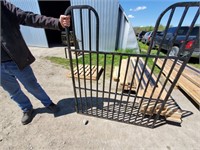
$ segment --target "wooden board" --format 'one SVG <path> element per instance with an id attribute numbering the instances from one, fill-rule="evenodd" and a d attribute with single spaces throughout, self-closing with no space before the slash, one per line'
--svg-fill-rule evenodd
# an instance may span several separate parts
<path id="1" fill-rule="evenodd" d="M 94 66 L 94 65 L 90 67 L 90 65 L 85 65 L 84 67 L 81 63 L 78 67 L 78 69 L 76 66 L 73 70 L 74 76 L 76 78 L 80 77 L 78 78 L 83 79 L 90 80 L 90 79 L 94 80 L 98 80 L 103 70 L 102 66 L 99 66 L 97 71 L 97 66 Z M 71 72 L 69 75 L 68 73 L 68 77 L 71 77 Z"/>
<path id="2" fill-rule="evenodd" d="M 130 62 L 128 68 L 127 74 L 126 76 L 127 63 L 127 59 L 123 59 L 121 64 L 120 75 L 118 75 L 119 71 L 119 67 L 115 67 L 114 69 L 113 76 L 113 80 L 117 82 L 120 82 L 120 85 L 124 87 L 124 90 L 129 90 L 134 91 L 136 92 L 139 85 L 140 80 L 141 82 L 139 89 L 138 96 L 143 96 L 143 94 L 145 98 L 150 98 L 151 94 L 153 99 L 158 99 L 158 98 L 164 100 L 167 92 L 165 91 L 167 90 L 163 90 L 161 95 L 160 98 L 159 97 L 162 87 L 161 83 L 159 81 L 156 86 L 156 83 L 155 85 L 157 78 L 153 73 L 151 76 L 150 72 L 151 72 L 150 68 L 146 65 L 146 66 L 144 66 L 144 62 L 142 58 L 140 58 L 139 57 L 138 62 L 136 65 L 137 58 L 135 57 L 131 57 Z M 143 76 L 141 76 L 142 70 L 145 67 Z M 134 78 L 132 87 L 131 88 L 131 84 L 132 78 Z M 147 85 L 148 80 L 150 80 L 148 86 L 147 88 Z M 153 91 L 154 87 L 156 87 L 154 91 L 154 93 Z M 125 80 L 126 77 L 126 82 Z M 146 88 L 146 92 L 145 90 Z M 145 95 L 144 93 L 145 91 Z"/>
<path id="3" fill-rule="evenodd" d="M 200 108 L 200 86 L 199 88 L 197 84 L 196 84 L 186 77 L 186 75 L 181 75 L 177 83 L 177 86 L 184 90 L 194 101 Z M 169 79 L 172 81 L 175 79 L 177 72 L 175 68 L 172 72 L 172 73 Z M 165 65 L 163 72 L 166 76 L 167 75 L 171 67 L 169 66 L 171 65 Z M 159 59 L 157 61 L 157 66 L 160 67 L 162 66 L 163 62 L 163 60 Z M 196 81 L 196 82 L 200 82 L 198 81 L 200 80 Z M 196 78 L 198 78 L 197 75 Z"/>
<path id="4" fill-rule="evenodd" d="M 123 59 L 121 64 L 120 75 L 119 79 L 120 85 L 130 86 L 131 84 L 131 83 L 133 76 L 134 69 L 131 67 L 131 61 L 130 61 L 128 66 L 127 62 L 128 64 L 128 60 L 127 59 Z M 132 87 L 135 87 L 136 85 L 136 84 L 134 81 Z M 126 73 L 126 69 L 128 68 L 127 75 Z M 126 77 L 126 82 L 125 80 Z"/>
<path id="5" fill-rule="evenodd" d="M 120 85 L 124 87 L 124 90 L 131 90 L 137 92 L 138 87 L 140 89 L 139 90 L 137 94 L 139 97 L 143 97 L 146 99 L 150 99 L 148 98 L 152 97 L 152 101 L 148 103 L 149 102 L 145 100 L 141 105 L 140 109 L 140 113 L 142 113 L 146 115 L 150 115 L 157 114 L 159 111 L 161 107 L 161 101 L 155 106 L 155 99 L 157 102 L 158 98 L 160 100 L 164 100 L 168 92 L 164 89 L 161 94 L 162 86 L 162 85 L 159 80 L 156 86 L 157 77 L 152 73 L 151 75 L 151 70 L 148 66 L 147 64 L 145 67 L 145 63 L 142 58 L 138 58 L 138 62 L 136 65 L 137 59 L 136 57 L 131 57 L 130 62 L 128 67 L 127 66 L 127 59 L 123 59 L 120 67 L 121 67 L 119 72 L 119 67 L 115 67 L 114 69 L 113 76 L 113 80 L 120 83 Z M 165 117 L 167 119 L 166 120 L 178 123 L 181 123 L 182 112 L 181 111 L 175 102 L 171 102 L 167 102 L 160 114 L 160 115 Z M 134 81 L 132 87 L 130 86 L 132 79 L 134 77 Z M 127 73 L 126 75 L 126 71 L 127 67 L 128 69 Z M 144 72 L 142 76 L 142 74 L 144 68 Z M 153 110 L 154 108 L 154 112 L 152 112 Z M 126 77 L 126 82 L 125 80 Z M 140 87 L 139 85 L 140 82 Z"/>
<path id="6" fill-rule="evenodd" d="M 160 82 L 159 81 L 156 86 L 156 83 L 157 77 L 153 74 L 148 66 L 149 65 L 144 66 L 145 63 L 143 59 L 141 57 L 138 62 L 137 68 L 136 71 L 136 83 L 138 84 L 141 79 L 141 83 L 138 94 L 139 96 L 143 96 L 143 94 L 145 98 L 150 98 L 151 94 L 153 99 L 158 99 L 164 100 L 167 93 L 166 90 L 163 90 L 161 95 L 159 99 L 159 96 L 161 92 L 162 86 Z M 136 65 L 136 59 L 137 58 L 133 57 L 131 59 L 134 66 Z M 141 76 L 142 71 L 144 67 L 145 67 L 143 76 Z M 147 88 L 147 83 L 149 79 L 149 83 Z M 154 87 L 156 87 L 154 91 L 153 92 Z M 145 91 L 146 88 L 146 93 Z"/>
<path id="7" fill-rule="evenodd" d="M 189 80 L 194 84 L 198 86 L 199 88 L 200 86 L 200 70 L 198 70 L 190 66 L 186 65 L 186 66 L 183 72 L 182 71 L 182 76 L 183 76 Z M 182 63 L 178 61 L 175 66 L 174 69 L 177 71 L 179 71 L 180 67 L 181 67 Z M 166 64 L 169 66 L 172 66 L 173 62 L 174 64 L 173 60 L 169 59 L 168 59 Z"/>
<path id="8" fill-rule="evenodd" d="M 165 105 L 163 109 L 160 114 L 160 115 L 165 117 L 166 119 L 167 120 L 172 122 L 181 123 L 182 121 L 182 112 L 176 104 L 175 102 L 171 102 L 166 104 Z M 158 113 L 160 109 L 162 104 L 161 103 L 157 103 L 156 105 L 155 101 L 153 101 L 149 102 L 149 105 L 147 101 L 143 102 L 141 107 L 140 110 L 141 113 L 145 113 L 147 115 L 151 115 L 156 114 Z M 154 112 L 153 110 L 154 108 Z"/>
<path id="9" fill-rule="evenodd" d="M 119 67 L 117 66 L 114 67 L 113 76 L 113 80 L 117 82 L 119 81 L 119 76 L 118 71 L 119 73 Z"/>

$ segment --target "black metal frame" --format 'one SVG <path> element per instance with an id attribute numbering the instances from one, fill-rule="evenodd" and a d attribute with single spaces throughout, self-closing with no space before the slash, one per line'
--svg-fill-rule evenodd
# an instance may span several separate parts
<path id="1" fill-rule="evenodd" d="M 190 26 L 190 28 L 186 36 L 185 42 L 188 38 L 191 31 L 194 26 L 199 14 L 199 2 L 184 2 L 182 3 L 177 3 L 167 8 L 159 17 L 155 26 L 154 30 L 147 54 L 141 54 L 110 52 L 105 52 L 99 51 L 99 18 L 97 13 L 93 7 L 85 5 L 77 6 L 71 6 L 65 11 L 65 15 L 71 15 L 73 34 L 76 36 L 74 16 L 74 11 L 78 11 L 80 15 L 81 45 L 81 49 L 72 49 L 70 44 L 68 44 L 69 56 L 75 100 L 76 111 L 79 113 L 122 122 L 149 127 L 153 128 L 166 123 L 165 119 L 160 115 L 166 104 L 171 100 L 170 96 L 182 72 L 192 53 L 192 51 L 185 57 L 179 70 L 173 82 L 168 86 L 167 84 L 177 61 L 181 58 L 180 54 L 186 42 L 183 43 L 177 56 L 169 56 L 169 51 L 166 56 L 160 55 L 162 42 L 156 54 L 151 54 L 153 41 L 155 37 L 162 17 L 168 12 L 170 12 L 169 18 L 166 26 L 166 30 L 169 28 L 175 9 L 179 7 L 184 8 L 184 11 L 179 22 L 178 28 L 180 28 L 189 8 L 194 7 L 198 7 L 198 9 Z M 127 74 L 129 70 L 128 66 L 131 62 L 132 57 L 136 58 L 134 71 L 132 79 L 129 86 L 132 87 L 134 80 L 136 77 L 136 68 L 138 67 L 140 58 L 144 58 L 144 65 L 141 71 L 139 83 L 135 93 L 132 93 L 131 88 L 125 93 L 124 91 Z M 84 69 L 87 64 L 92 70 L 92 65 L 96 65 L 98 71 L 100 67 L 99 61 L 103 61 L 103 71 L 100 77 L 95 80 L 92 80 L 92 74 L 91 70 L 89 74 L 90 80 L 86 79 L 86 71 L 83 69 L 83 79 L 80 78 L 79 71 L 80 67 L 79 64 L 83 65 Z M 120 87 L 119 82 L 113 82 L 113 70 L 116 63 L 119 68 L 118 73 L 118 77 L 120 76 L 121 64 L 123 58 L 127 59 L 126 71 L 125 72 L 124 84 Z M 154 93 L 155 94 L 157 85 L 161 82 L 161 75 L 168 59 L 174 60 L 170 70 L 163 82 L 162 78 L 162 87 L 157 99 L 153 98 Z M 164 59 L 163 64 L 157 76 L 151 95 L 147 98 L 145 95 L 151 83 L 151 78 L 153 75 L 156 67 L 156 63 L 158 58 Z M 150 76 L 147 81 L 146 86 L 142 95 L 138 95 L 140 85 L 142 84 L 142 80 L 145 74 L 148 62 L 153 58 L 154 60 L 152 68 L 151 66 Z M 84 49 L 84 38 L 83 15 L 83 11 L 87 11 L 88 16 L 88 27 L 89 49 Z M 94 37 L 92 37 L 91 22 L 91 18 L 96 20 L 96 32 Z M 146 112 L 151 102 L 154 102 L 154 106 L 152 110 L 152 115 L 147 115 Z M 144 101 L 148 105 L 145 108 L 143 113 L 139 112 Z M 92 44 L 91 42 L 93 38 L 96 40 L 95 50 L 92 50 Z M 79 68 L 77 70 L 78 75 L 76 79 L 73 73 L 75 68 Z M 66 35 L 69 43 L 69 28 L 66 28 Z M 155 115 L 154 112 L 158 103 L 161 106 Z M 164 99 L 162 96 L 163 92 L 166 92 L 166 86 L 168 89 Z M 106 61 L 111 57 L 111 62 L 110 64 Z M 174 42 L 177 35 L 177 29 L 173 42 Z M 89 61 L 86 65 L 86 56 Z M 82 53 L 82 57 L 79 57 L 79 53 Z M 164 39 L 166 35 L 165 31 L 163 38 Z M 74 54 L 76 58 L 72 58 Z M 96 76 L 98 76 L 98 72 L 96 72 Z M 74 39 L 75 44 L 76 39 Z"/>

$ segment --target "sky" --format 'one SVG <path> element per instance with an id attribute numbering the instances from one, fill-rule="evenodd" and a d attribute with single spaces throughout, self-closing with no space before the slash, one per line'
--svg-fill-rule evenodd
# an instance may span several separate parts
<path id="1" fill-rule="evenodd" d="M 160 14 L 168 7 L 173 4 L 177 2 L 194 1 L 196 0 L 119 0 L 119 2 L 126 14 L 129 19 L 130 23 L 131 21 L 132 26 L 136 27 L 151 26 L 155 26 L 156 21 Z M 188 15 L 185 20 L 184 24 L 187 25 L 188 22 L 187 18 L 189 19 L 192 18 L 188 16 L 196 14 L 192 11 L 188 11 Z M 175 11 L 175 16 L 180 17 L 180 12 L 182 12 L 182 10 L 181 9 L 177 9 L 176 13 Z M 177 25 L 177 18 L 174 18 L 172 21 L 172 25 L 174 26 Z M 198 19 L 196 24 L 200 24 L 200 19 Z"/>

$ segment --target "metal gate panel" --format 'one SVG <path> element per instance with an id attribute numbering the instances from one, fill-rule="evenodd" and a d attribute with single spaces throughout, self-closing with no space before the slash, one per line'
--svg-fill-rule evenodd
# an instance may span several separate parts
<path id="1" fill-rule="evenodd" d="M 71 71 L 75 100 L 75 104 L 77 113 L 103 118 L 111 120 L 153 128 L 166 123 L 166 118 L 167 110 L 172 105 L 174 109 L 178 109 L 171 97 L 172 92 L 193 51 L 187 51 L 187 55 L 181 56 L 182 52 L 186 52 L 184 48 L 187 43 L 183 41 L 177 56 L 170 56 L 170 51 L 168 51 L 166 55 L 161 55 L 161 46 L 166 35 L 166 31 L 170 27 L 170 23 L 173 17 L 174 12 L 176 8 L 180 7 L 184 8 L 183 14 L 181 16 L 177 27 L 180 28 L 189 8 L 197 7 L 197 11 L 195 13 L 189 29 L 186 35 L 186 42 L 187 40 L 199 16 L 199 2 L 184 2 L 182 3 L 177 3 L 167 8 L 159 17 L 155 26 L 154 33 L 147 52 L 146 54 L 142 54 L 111 52 L 105 52 L 99 51 L 99 18 L 95 9 L 90 6 L 85 5 L 69 7 L 65 12 L 66 15 L 71 14 L 73 37 L 76 37 L 75 32 L 73 15 L 75 11 L 78 11 L 80 18 L 81 41 L 88 41 L 89 50 L 84 50 L 84 42 L 82 42 L 81 48 L 73 48 L 68 44 L 69 55 Z M 152 46 L 162 17 L 168 12 L 170 13 L 162 41 L 156 53 L 152 53 Z M 168 60 L 172 60 L 173 62 L 169 71 L 165 78 L 162 77 L 162 73 Z M 173 71 L 175 65 L 180 58 L 182 61 L 180 68 L 175 75 Z M 155 76 L 156 64 L 159 59 L 163 60 L 162 66 L 161 66 L 159 71 Z M 88 17 L 87 27 L 83 21 L 83 14 Z M 66 34 L 68 39 L 68 43 L 70 43 L 69 32 L 70 34 L 69 28 L 66 28 Z M 87 39 L 83 39 L 85 32 L 84 28 L 88 28 Z M 169 78 L 173 75 L 174 79 L 169 85 Z M 95 38 L 95 46 L 92 50 L 92 42 Z M 91 29 L 95 29 L 96 34 L 91 34 Z M 177 30 L 174 37 L 173 42 L 175 41 L 177 34 Z M 153 60 L 152 66 L 149 66 L 149 62 Z M 95 25 L 91 23 L 91 19 L 96 19 L 92 21 Z M 76 42 L 76 38 L 74 38 L 74 43 Z"/>

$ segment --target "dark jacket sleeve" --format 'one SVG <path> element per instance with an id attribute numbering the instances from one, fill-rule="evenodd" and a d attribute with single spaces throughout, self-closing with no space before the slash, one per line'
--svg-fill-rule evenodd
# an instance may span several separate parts
<path id="1" fill-rule="evenodd" d="M 58 18 L 48 17 L 47 17 L 43 15 L 35 14 L 32 12 L 24 11 L 12 4 L 6 1 L 3 1 L 5 7 L 13 13 L 17 19 L 19 23 L 19 24 L 29 26 L 38 28 L 42 28 L 58 30 L 62 30 L 62 28 L 61 26 Z"/>

